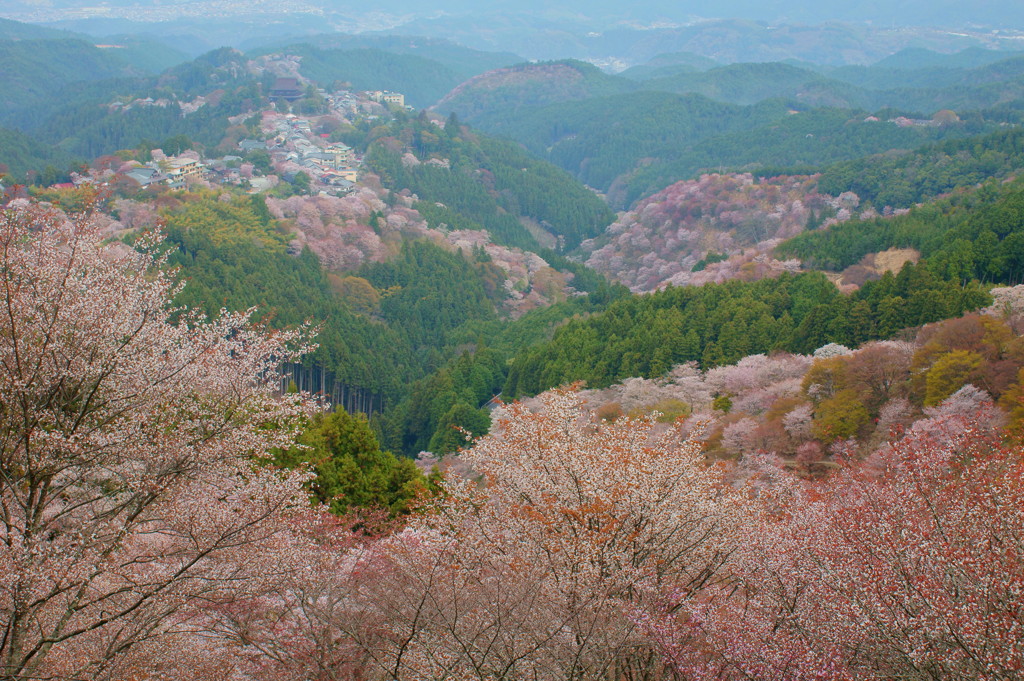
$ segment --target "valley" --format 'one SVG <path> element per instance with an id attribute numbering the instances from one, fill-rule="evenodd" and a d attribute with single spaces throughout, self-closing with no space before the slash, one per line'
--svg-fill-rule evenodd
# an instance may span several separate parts
<path id="1" fill-rule="evenodd" d="M 472 6 L 428 14 L 388 2 L 368 13 L 314 3 L 108 3 L 96 8 L 59 0 L 46 7 L 14 2 L 0 26 L 0 245 L 0 384 L 0 679 L 40 678 L 227 679 L 759 679 L 1012 679 L 1020 672 L 1022 448 L 1024 425 L 1024 24 L 957 25 L 946 7 L 947 28 L 703 18 L 644 19 L 603 9 L 572 17 L 507 7 L 482 31 Z"/>

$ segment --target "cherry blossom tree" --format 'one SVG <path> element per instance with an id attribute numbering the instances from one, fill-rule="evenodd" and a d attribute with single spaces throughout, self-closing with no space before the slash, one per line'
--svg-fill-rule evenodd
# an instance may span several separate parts
<path id="1" fill-rule="evenodd" d="M 754 179 L 750 174 L 706 174 L 697 179 L 680 181 L 641 201 L 634 210 L 623 214 L 608 229 L 600 247 L 595 240 L 583 242 L 582 250 L 590 255 L 586 263 L 638 292 L 654 290 L 666 285 L 696 285 L 738 277 L 749 280 L 775 275 L 798 265 L 774 260 L 768 256 L 780 241 L 804 231 L 812 210 L 822 210 L 831 199 L 816 192 L 814 177 L 803 176 Z M 706 258 L 713 253 L 731 255 L 728 261 L 708 265 Z"/>
<path id="2" fill-rule="evenodd" d="M 575 392 L 553 392 L 542 395 L 536 413 L 520 403 L 509 405 L 494 431 L 461 455 L 481 478 L 445 481 L 445 494 L 436 512 L 416 519 L 403 534 L 387 540 L 377 552 L 380 574 L 388 576 L 370 599 L 391 631 L 387 646 L 375 650 L 389 678 L 526 678 L 595 679 L 610 675 L 628 678 L 658 678 L 667 671 L 631 613 L 663 584 L 696 595 L 720 578 L 733 550 L 733 514 L 740 511 L 739 501 L 722 483 L 720 471 L 704 463 L 699 440 L 682 438 L 678 430 L 657 435 L 654 420 L 623 417 L 614 422 L 597 422 L 588 416 Z"/>
<path id="3" fill-rule="evenodd" d="M 268 448 L 288 444 L 309 404 L 299 396 L 275 397 L 276 363 L 302 352 L 302 331 L 272 333 L 250 326 L 248 315 L 223 313 L 216 321 L 168 306 L 176 288 L 155 252 L 157 239 L 142 240 L 143 251 L 102 248 L 101 236 L 86 217 L 71 218 L 31 206 L 0 210 L 0 549 L 0 678 L 124 678 L 162 671 L 176 677 L 203 669 L 191 652 L 204 649 L 202 641 L 181 642 L 200 626 L 205 606 L 235 598 L 289 567 L 280 552 L 290 509 L 306 503 L 300 480 L 264 463 Z"/>
<path id="4" fill-rule="evenodd" d="M 924 429 L 876 452 L 868 466 L 852 465 L 823 482 L 800 485 L 791 480 L 760 492 L 763 513 L 748 529 L 735 556 L 737 583 L 699 600 L 680 599 L 642 620 L 652 635 L 662 640 L 669 658 L 687 679 L 854 679 L 877 678 L 934 679 L 1014 679 L 1024 671 L 1024 617 L 1019 596 L 1024 588 L 1024 485 L 1021 452 L 1004 448 L 976 428 L 972 420 L 954 416 L 947 427 Z"/>

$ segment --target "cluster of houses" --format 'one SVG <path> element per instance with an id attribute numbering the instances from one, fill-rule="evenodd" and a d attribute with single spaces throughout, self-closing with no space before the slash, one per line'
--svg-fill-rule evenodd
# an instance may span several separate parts
<path id="1" fill-rule="evenodd" d="M 159 150 L 154 150 L 152 160 L 144 164 L 138 163 L 129 168 L 123 168 L 119 173 L 135 181 L 141 186 L 164 185 L 172 189 L 183 189 L 195 181 L 202 180 L 219 184 L 242 184 L 246 179 L 254 191 L 264 190 L 273 185 L 258 177 L 245 177 L 240 169 L 246 155 L 256 150 L 267 151 L 276 167 L 284 170 L 281 179 L 292 183 L 302 171 L 323 190 L 332 193 L 344 193 L 353 189 L 358 177 L 358 160 L 352 148 L 344 144 L 327 142 L 313 134 L 309 121 L 291 114 L 275 116 L 272 135 L 268 140 L 243 139 L 238 145 L 238 155 L 229 155 L 203 162 L 195 151 L 187 151 L 178 156 L 166 156 Z"/>
<path id="2" fill-rule="evenodd" d="M 284 169 L 283 180 L 292 182 L 299 172 L 304 172 L 315 182 L 325 188 L 332 188 L 336 191 L 345 192 L 353 188 L 358 176 L 358 160 L 353 149 L 342 143 L 328 142 L 314 134 L 309 121 L 291 114 L 285 114 L 266 122 L 272 124 L 271 136 L 268 141 L 244 140 L 239 144 L 240 152 L 249 153 L 258 149 L 266 150 L 277 166 Z"/>
<path id="3" fill-rule="evenodd" d="M 197 152 L 189 150 L 171 157 L 158 150 L 152 150 L 152 160 L 146 163 L 128 162 L 116 170 L 108 170 L 103 177 L 79 177 L 78 181 L 89 182 L 108 181 L 112 175 L 121 175 L 138 183 L 141 187 L 164 186 L 173 189 L 183 189 L 198 182 L 247 186 L 254 192 L 270 189 L 280 180 L 294 184 L 300 173 L 306 174 L 314 191 L 342 194 L 354 189 L 361 160 L 350 147 L 342 143 L 328 141 L 326 134 L 315 134 L 310 119 L 270 109 L 263 113 L 263 132 L 267 134 L 267 140 L 243 139 L 238 145 L 238 152 L 218 159 L 203 160 Z M 368 102 L 405 107 L 403 94 L 387 91 L 352 92 L 345 90 L 333 93 L 317 90 L 327 103 L 333 117 L 348 121 L 358 116 L 378 117 L 364 108 Z M 289 102 L 304 94 L 301 81 L 294 78 L 278 78 L 270 97 Z M 244 160 L 253 151 L 266 151 L 277 174 L 263 177 L 253 174 L 253 166 Z M 111 105 L 124 110 L 150 106 L 165 107 L 171 104 L 170 100 L 137 99 Z M 193 102 L 177 103 L 190 111 L 205 105 L 202 97 Z"/>
<path id="4" fill-rule="evenodd" d="M 177 156 L 165 156 L 155 149 L 153 161 L 125 170 L 122 174 L 145 187 L 156 184 L 165 184 L 174 189 L 185 188 L 190 180 L 203 179 L 206 174 L 206 166 L 199 160 L 198 155 L 194 153 Z"/>
<path id="5" fill-rule="evenodd" d="M 367 91 L 365 96 L 372 101 L 386 105 L 396 105 L 400 107 L 405 108 L 404 94 L 388 91 Z"/>

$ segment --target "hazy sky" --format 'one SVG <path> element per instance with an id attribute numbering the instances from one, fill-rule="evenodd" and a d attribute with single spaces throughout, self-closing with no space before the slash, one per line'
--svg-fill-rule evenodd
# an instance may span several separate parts
<path id="1" fill-rule="evenodd" d="M 1024 30 L 1024 0 L 645 0 L 638 2 L 623 0 L 509 0 L 374 0 L 368 3 L 353 3 L 349 0 L 220 0 L 216 11 L 231 13 L 253 7 L 278 11 L 315 7 L 342 14 L 397 14 L 421 16 L 438 12 L 485 14 L 489 12 L 520 13 L 543 13 L 551 17 L 567 18 L 571 16 L 609 21 L 627 19 L 650 21 L 661 18 L 676 22 L 686 21 L 690 17 L 745 18 L 773 22 L 817 23 L 834 20 L 906 25 L 955 27 L 975 24 Z M 35 13 L 88 8 L 95 12 L 109 6 L 116 16 L 120 9 L 132 6 L 143 10 L 205 4 L 202 0 L 4 0 L 0 4 L 0 16 L 31 10 Z"/>

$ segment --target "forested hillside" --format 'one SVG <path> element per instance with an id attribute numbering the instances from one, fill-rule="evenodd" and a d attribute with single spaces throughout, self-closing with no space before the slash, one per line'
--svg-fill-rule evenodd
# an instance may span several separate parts
<path id="1" fill-rule="evenodd" d="M 663 56 L 614 78 L 567 61 L 496 70 L 465 82 L 436 105 L 442 113 L 453 112 L 489 133 L 510 137 L 597 189 L 608 193 L 612 204 L 621 209 L 679 179 L 692 178 L 703 172 L 728 170 L 819 169 L 836 162 L 899 149 L 913 149 L 926 142 L 970 136 L 1021 120 L 1021 59 L 1016 53 L 980 52 L 941 60 L 912 57 L 865 67 L 824 67 L 811 64 L 765 63 L 718 65 L 686 56 Z"/>
<path id="2" fill-rule="evenodd" d="M 819 190 L 836 196 L 844 191 L 853 191 L 862 199 L 878 207 L 906 208 L 957 188 L 970 187 L 990 179 L 1005 178 L 1024 168 L 1024 135 L 1018 127 L 983 135 L 925 146 L 910 153 L 888 153 L 833 164 L 824 169 L 818 181 Z"/>
<path id="3" fill-rule="evenodd" d="M 395 191 L 409 190 L 422 199 L 417 206 L 432 225 L 444 223 L 451 229 L 486 229 L 496 242 L 536 251 L 543 244 L 559 251 L 574 249 L 584 238 L 596 236 L 613 220 L 613 214 L 599 198 L 572 180 L 570 176 L 547 163 L 535 159 L 513 144 L 476 135 L 451 116 L 443 128 L 423 117 L 394 124 L 390 129 L 372 128 L 363 139 L 349 137 L 358 144 L 369 145 L 366 162 L 380 176 L 385 185 Z M 534 226 L 532 230 L 523 222 L 528 221 Z"/>
<path id="4" fill-rule="evenodd" d="M 336 294 L 316 257 L 307 252 L 295 258 L 285 252 L 286 237 L 275 230 L 259 197 L 252 201 L 241 200 L 228 204 L 212 200 L 193 201 L 165 211 L 169 246 L 173 249 L 171 263 L 181 268 L 181 274 L 188 282 L 180 297 L 181 304 L 213 313 L 223 307 L 237 311 L 255 307 L 263 318 L 275 328 L 294 327 L 310 320 L 319 325 L 319 348 L 305 360 L 332 372 L 338 382 L 383 396 L 394 396 L 411 377 L 411 346 L 396 332 L 354 313 Z"/>
<path id="5" fill-rule="evenodd" d="M 524 61 L 518 55 L 472 50 L 447 40 L 416 37 L 325 34 L 305 38 L 299 43 L 277 42 L 246 52 L 251 56 L 279 53 L 291 54 L 302 58 L 300 70 L 303 76 L 328 88 L 335 82 L 347 82 L 354 89 L 387 89 L 405 94 L 407 102 L 417 107 L 431 106 L 459 84 L 483 72 Z"/>
<path id="6" fill-rule="evenodd" d="M 890 122 L 871 120 L 867 111 L 826 108 L 792 108 L 783 100 L 767 100 L 749 107 L 719 103 L 701 96 L 641 92 L 633 94 L 556 104 L 508 115 L 496 114 L 481 127 L 486 131 L 519 140 L 531 151 L 574 174 L 581 182 L 610 193 L 613 204 L 621 208 L 678 180 L 721 169 L 816 168 L 833 162 L 896 149 L 915 148 L 928 141 L 975 134 L 993 126 L 979 117 L 960 125 L 901 127 Z"/>
<path id="7" fill-rule="evenodd" d="M 486 129 L 492 124 L 506 120 L 520 112 L 554 103 L 581 100 L 629 92 L 638 88 L 625 78 L 608 75 L 591 64 L 574 60 L 520 64 L 490 71 L 469 79 L 446 95 L 434 107 L 442 114 L 455 113 L 463 119 Z"/>
<path id="8" fill-rule="evenodd" d="M 22 123 L 31 117 L 30 110 L 49 102 L 71 83 L 102 80 L 142 74 L 141 69 L 133 69 L 130 64 L 108 51 L 99 49 L 86 41 L 63 39 L 0 40 L 0 59 L 6 65 L 0 77 L 0 86 L 5 94 L 0 103 L 0 122 L 8 125 Z"/>
<path id="9" fill-rule="evenodd" d="M 389 90 L 404 93 L 408 103 L 417 107 L 429 106 L 462 81 L 467 76 L 437 62 L 420 56 L 408 54 L 396 54 L 377 49 L 320 49 L 305 45 L 287 47 L 283 52 L 301 57 L 301 72 L 303 76 L 326 87 L 339 82 L 348 83 L 350 88 L 361 90 Z"/>
<path id="10" fill-rule="evenodd" d="M 794 63 L 727 64 L 671 52 L 618 76 L 574 60 L 537 63 L 421 38 L 321 35 L 299 44 L 265 16 L 235 30 L 270 45 L 248 55 L 226 47 L 147 76 L 175 54 L 128 35 L 103 51 L 71 39 L 45 64 L 46 30 L 0 42 L 14 66 L 0 140 L 0 679 L 242 680 L 856 681 L 860 679 L 1011 681 L 1022 672 L 1024 496 L 1024 145 L 1019 54 L 904 52 L 871 67 Z M 767 31 L 793 54 L 816 53 L 823 35 L 852 54 L 875 53 L 868 28 L 812 30 L 712 21 L 670 29 L 621 27 L 579 38 L 653 54 L 718 30 L 724 55 L 768 49 Z M 316 12 L 301 25 L 319 31 L 329 15 Z M 483 40 L 516 26 L 507 16 Z M 211 31 L 231 31 L 228 21 L 210 17 Z"/>
<path id="11" fill-rule="evenodd" d="M 799 234 L 824 216 L 842 209 L 844 201 L 818 192 L 815 176 L 781 176 L 770 178 L 755 178 L 748 174 L 707 174 L 695 180 L 682 180 L 640 201 L 633 210 L 621 213 L 616 221 L 600 237 L 584 242 L 579 250 L 587 265 L 638 292 L 649 292 L 668 285 L 694 285 L 734 278 L 754 279 L 782 269 L 797 270 L 799 261 L 781 262 L 769 257 L 773 246 L 783 239 Z"/>
<path id="12" fill-rule="evenodd" d="M 858 87 L 830 79 L 818 72 L 784 63 L 757 63 L 720 66 L 695 73 L 691 67 L 681 66 L 676 73 L 665 73 L 643 79 L 643 89 L 681 93 L 696 93 L 718 101 L 748 105 L 772 98 L 798 99 L 810 105 L 838 106 L 846 108 L 870 106 L 869 94 Z"/>
<path id="13" fill-rule="evenodd" d="M 1006 185 L 991 181 L 977 189 L 961 192 L 951 197 L 911 209 L 907 215 L 834 225 L 826 230 L 807 232 L 783 244 L 777 249 L 779 253 L 800 258 L 810 267 L 839 270 L 852 266 L 867 254 L 899 247 L 915 248 L 929 261 L 933 270 L 945 277 L 966 280 L 975 278 L 986 282 L 1016 284 L 1024 280 L 1024 211 L 1024 185 L 1018 180 Z"/>
<path id="14" fill-rule="evenodd" d="M 30 179 L 47 185 L 67 179 L 67 171 L 72 163 L 72 156 L 57 148 L 44 144 L 17 130 L 0 128 L 0 168 L 0 172 L 17 180 Z"/>
<path id="15" fill-rule="evenodd" d="M 696 287 L 674 288 L 616 302 L 603 313 L 588 319 L 573 321 L 558 330 L 550 342 L 521 352 L 512 365 L 504 392 L 511 397 L 534 394 L 556 386 L 580 380 L 598 388 L 631 376 L 655 377 L 663 374 L 676 364 L 695 361 L 706 367 L 732 363 L 748 355 L 781 350 L 806 353 L 831 342 L 854 346 L 876 338 L 887 338 L 904 328 L 954 316 L 986 305 L 990 300 L 984 289 L 976 284 L 962 285 L 959 280 L 944 280 L 931 273 L 925 265 L 907 266 L 895 277 L 890 274 L 850 295 L 841 295 L 825 277 L 816 273 L 781 276 L 752 283 L 734 282 Z"/>

